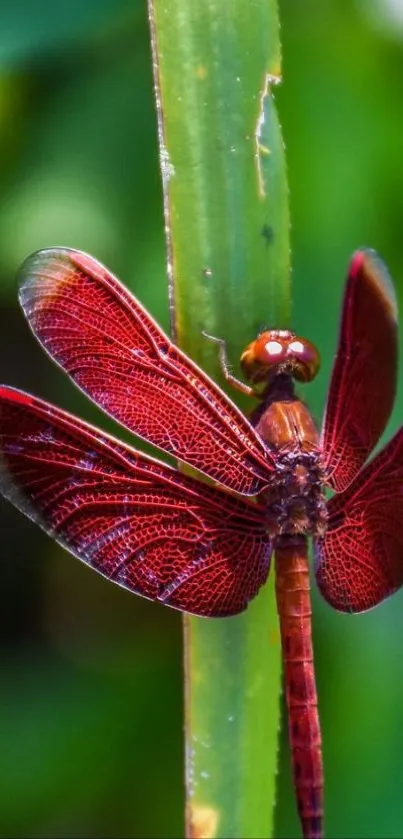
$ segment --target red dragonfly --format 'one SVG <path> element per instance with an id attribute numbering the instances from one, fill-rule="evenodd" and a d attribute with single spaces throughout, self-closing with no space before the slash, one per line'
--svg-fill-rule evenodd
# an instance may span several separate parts
<path id="1" fill-rule="evenodd" d="M 131 431 L 212 480 L 211 486 L 141 453 L 38 398 L 5 386 L 0 388 L 0 491 L 68 550 L 109 579 L 142 596 L 199 616 L 224 617 L 242 612 L 267 579 L 273 552 L 275 556 L 277 601 L 282 643 L 295 791 L 304 839 L 323 837 L 323 778 L 320 729 L 313 661 L 307 536 L 313 536 L 316 580 L 323 596 L 336 610 L 359 613 L 376 605 L 403 585 L 403 427 L 380 453 L 365 465 L 388 420 L 395 396 L 397 364 L 397 308 L 393 289 L 385 268 L 372 250 L 359 251 L 352 258 L 346 285 L 340 335 L 321 437 L 306 406 L 294 395 L 294 381 L 311 381 L 319 368 L 319 356 L 313 344 L 289 331 L 264 331 L 241 355 L 241 366 L 249 385 L 232 378 L 225 361 L 225 345 L 219 341 L 223 368 L 229 382 L 260 400 L 249 421 L 207 375 L 170 341 L 151 317 L 110 272 L 92 257 L 74 250 L 55 248 L 32 254 L 20 269 L 20 301 L 31 328 L 47 352 L 102 409 Z M 325 486 L 336 492 L 327 504 L 324 495 Z"/>

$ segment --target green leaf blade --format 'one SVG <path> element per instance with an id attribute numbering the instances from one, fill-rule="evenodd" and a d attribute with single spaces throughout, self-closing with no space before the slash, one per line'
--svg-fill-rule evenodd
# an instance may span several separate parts
<path id="1" fill-rule="evenodd" d="M 208 825 L 211 829 L 207 836 L 230 837 L 252 836 L 266 837 L 272 834 L 277 758 L 277 738 L 279 726 L 279 691 L 280 673 L 279 639 L 272 584 L 270 582 L 248 608 L 247 613 L 230 619 L 202 621 L 196 618 L 187 618 L 186 643 L 186 667 L 188 676 L 187 699 L 187 756 L 188 836 L 203 835 L 200 827 Z"/>
<path id="2" fill-rule="evenodd" d="M 161 157 L 165 186 L 165 207 L 170 236 L 170 266 L 175 298 L 175 314 L 177 331 L 186 350 L 197 356 L 212 357 L 211 348 L 201 347 L 200 336 L 202 329 L 214 334 L 221 318 L 229 327 L 225 338 L 241 347 L 261 325 L 256 313 L 256 300 L 266 303 L 267 318 L 284 326 L 289 318 L 289 234 L 288 201 L 283 145 L 271 91 L 272 83 L 280 78 L 278 29 L 275 4 L 261 0 L 252 6 L 239 1 L 229 4 L 195 1 L 175 0 L 167 6 L 157 0 L 154 4 L 154 40 L 158 55 L 158 68 Z M 183 327 L 190 313 L 194 322 L 192 330 Z M 265 230 L 271 231 L 269 241 Z"/>
<path id="3" fill-rule="evenodd" d="M 290 289 L 288 196 L 283 144 L 272 92 L 280 77 L 280 52 L 276 3 L 271 0 L 235 0 L 230 5 L 211 0 L 173 0 L 168 6 L 160 0 L 149 0 L 159 124 L 173 332 L 182 348 L 225 387 L 216 346 L 203 338 L 202 331 L 226 339 L 231 362 L 264 325 L 286 327 L 289 321 Z M 187 836 L 212 837 L 267 837 L 272 835 L 277 759 L 281 678 L 280 648 L 272 580 L 242 615 L 226 620 L 185 619 L 186 660 Z"/>

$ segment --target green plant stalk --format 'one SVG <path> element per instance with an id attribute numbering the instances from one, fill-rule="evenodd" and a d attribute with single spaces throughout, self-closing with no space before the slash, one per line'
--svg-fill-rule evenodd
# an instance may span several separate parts
<path id="1" fill-rule="evenodd" d="M 202 337 L 203 330 L 226 340 L 231 359 L 237 358 L 242 348 L 254 338 L 263 325 L 286 327 L 289 321 L 290 291 L 288 199 L 283 144 L 271 90 L 280 79 L 280 52 L 277 8 L 275 0 L 232 0 L 226 3 L 210 0 L 149 0 L 168 256 L 172 332 L 180 345 L 206 370 L 223 385 L 216 347 Z M 272 586 L 270 582 L 243 615 L 221 621 L 185 617 L 187 837 L 269 837 L 272 833 L 277 757 L 281 676 L 279 637 Z"/>

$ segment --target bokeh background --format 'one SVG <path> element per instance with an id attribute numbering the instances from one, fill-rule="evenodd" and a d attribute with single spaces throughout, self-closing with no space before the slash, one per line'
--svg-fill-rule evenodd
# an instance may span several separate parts
<path id="1" fill-rule="evenodd" d="M 0 502 L 0 629 L 0 835 L 12 837 L 177 837 L 183 835 L 181 637 L 181 617 L 167 608 L 144 602 L 103 580 L 61 550 L 5 502 Z M 89 250 L 127 281 L 154 315 L 168 327 L 161 194 L 145 0 L 1 0 L 0 5 L 0 380 L 33 391 L 108 427 L 98 411 L 73 388 L 36 345 L 16 305 L 15 271 L 26 254 L 43 246 L 62 244 Z M 393 0 L 280 0 L 285 80 L 276 97 L 288 152 L 293 254 L 293 327 L 317 342 L 323 354 L 323 373 L 309 389 L 309 403 L 320 419 L 336 340 L 342 286 L 349 256 L 358 245 L 373 245 L 387 260 L 401 298 L 403 286 L 403 1 Z M 314 633 L 326 772 L 327 836 L 332 837 L 403 837 L 403 593 L 366 615 L 353 617 L 334 614 L 314 591 Z M 286 734 L 282 731 L 276 837 L 299 836 L 291 789 Z M 400 393 L 388 434 L 398 426 L 403 414 L 403 397 Z"/>

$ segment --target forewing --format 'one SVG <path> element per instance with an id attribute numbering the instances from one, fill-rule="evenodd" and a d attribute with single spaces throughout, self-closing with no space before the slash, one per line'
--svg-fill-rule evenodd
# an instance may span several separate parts
<path id="1" fill-rule="evenodd" d="M 251 501 L 238 499 L 220 490 L 191 478 L 108 437 L 85 423 L 45 402 L 16 390 L 2 387 L 0 391 L 0 489 L 4 495 L 73 554 L 107 578 L 140 595 L 201 616 L 223 616 L 235 614 L 245 609 L 267 577 L 271 550 L 264 525 L 264 511 Z"/>
<path id="2" fill-rule="evenodd" d="M 346 612 L 360 612 L 375 606 L 403 585 L 403 428 L 363 470 L 346 491 L 333 497 L 328 504 L 329 514 L 328 529 L 324 538 L 316 544 L 315 574 L 321 593 L 334 608 Z"/>
<path id="3" fill-rule="evenodd" d="M 56 248 L 38 252 L 27 259 L 20 270 L 20 301 L 31 328 L 48 353 L 101 408 L 133 432 L 229 488 L 243 494 L 253 495 L 273 479 L 274 473 L 273 456 L 244 416 L 217 386 L 173 344 L 138 302 L 110 272 L 92 257 L 78 251 Z"/>
<path id="4" fill-rule="evenodd" d="M 389 418 L 395 396 L 397 368 L 397 304 L 392 284 L 385 267 L 374 251 L 364 250 L 355 253 L 349 268 L 344 297 L 340 337 L 332 375 L 322 434 L 322 446 L 325 467 L 329 483 L 336 491 L 342 491 L 351 483 L 379 439 Z"/>

